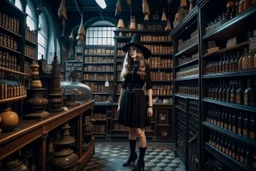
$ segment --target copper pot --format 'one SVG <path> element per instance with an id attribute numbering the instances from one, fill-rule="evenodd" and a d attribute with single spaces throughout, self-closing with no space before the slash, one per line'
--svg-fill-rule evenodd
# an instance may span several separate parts
<path id="1" fill-rule="evenodd" d="M 14 129 L 18 124 L 19 122 L 19 118 L 17 114 L 13 110 L 12 112 L 10 107 L 9 107 L 7 108 L 0 113 L 0 127 L 5 131 L 10 131 Z"/>

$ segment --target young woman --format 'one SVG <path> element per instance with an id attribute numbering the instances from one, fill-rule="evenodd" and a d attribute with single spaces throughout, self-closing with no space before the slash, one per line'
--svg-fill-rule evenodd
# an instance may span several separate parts
<path id="1" fill-rule="evenodd" d="M 139 140 L 139 157 L 136 168 L 132 171 L 139 171 L 144 170 L 145 165 L 144 160 L 147 144 L 146 139 L 145 132 L 144 128 L 150 124 L 150 118 L 153 114 L 152 103 L 152 90 L 150 70 L 149 66 L 145 63 L 145 59 L 150 58 L 151 54 L 150 50 L 140 44 L 140 35 L 134 34 L 132 38 L 131 42 L 123 46 L 122 49 L 126 53 L 120 78 L 124 81 L 120 92 L 120 97 L 118 103 L 118 110 L 119 116 L 118 120 L 120 124 L 124 125 L 129 127 L 129 135 L 130 151 L 130 155 L 126 163 L 123 164 L 124 167 L 129 165 L 137 160 L 137 155 L 135 151 L 136 143 L 136 138 L 138 134 Z M 148 101 L 144 93 L 143 88 L 144 84 L 148 93 Z"/>

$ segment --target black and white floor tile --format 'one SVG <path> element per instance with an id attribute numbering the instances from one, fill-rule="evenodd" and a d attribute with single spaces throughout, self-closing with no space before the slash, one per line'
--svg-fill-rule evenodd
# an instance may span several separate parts
<path id="1" fill-rule="evenodd" d="M 127 159 L 129 155 L 129 147 L 128 142 L 96 142 L 95 153 L 85 165 L 82 171 L 131 171 L 135 165 L 132 165 L 128 167 L 123 167 L 122 165 Z M 185 171 L 184 165 L 179 158 L 174 156 L 173 150 L 171 143 L 161 143 L 149 142 L 147 148 L 145 159 L 145 171 Z M 138 147 L 136 149 L 138 156 L 139 154 Z M 138 142 L 137 145 L 138 146 Z"/>

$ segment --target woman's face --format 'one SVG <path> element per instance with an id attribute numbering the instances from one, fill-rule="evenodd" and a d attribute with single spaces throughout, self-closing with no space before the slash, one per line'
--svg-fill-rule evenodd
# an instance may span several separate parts
<path id="1" fill-rule="evenodd" d="M 132 59 L 135 59 L 137 55 L 137 52 L 136 47 L 132 46 L 131 46 L 129 50 L 129 53 Z"/>

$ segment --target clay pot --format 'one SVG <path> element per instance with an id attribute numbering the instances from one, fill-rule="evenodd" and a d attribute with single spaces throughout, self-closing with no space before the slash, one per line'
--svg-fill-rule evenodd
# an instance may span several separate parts
<path id="1" fill-rule="evenodd" d="M 67 149 L 63 149 L 59 151 L 55 153 L 54 152 L 54 156 L 51 160 L 51 163 L 53 167 L 53 171 L 54 170 L 71 171 L 77 163 L 78 159 L 77 155 L 73 153 L 73 150 Z"/>
<path id="2" fill-rule="evenodd" d="M 19 122 L 19 118 L 17 114 L 13 110 L 12 112 L 10 107 L 8 107 L 8 108 L 4 110 L 4 111 L 0 113 L 0 126 L 3 130 L 4 131 L 10 131 L 14 129 L 18 124 Z"/>
<path id="3" fill-rule="evenodd" d="M 13 161 L 8 162 L 3 170 L 4 171 L 29 171 L 28 167 L 19 160 L 17 159 L 15 160 L 11 160 Z"/>

